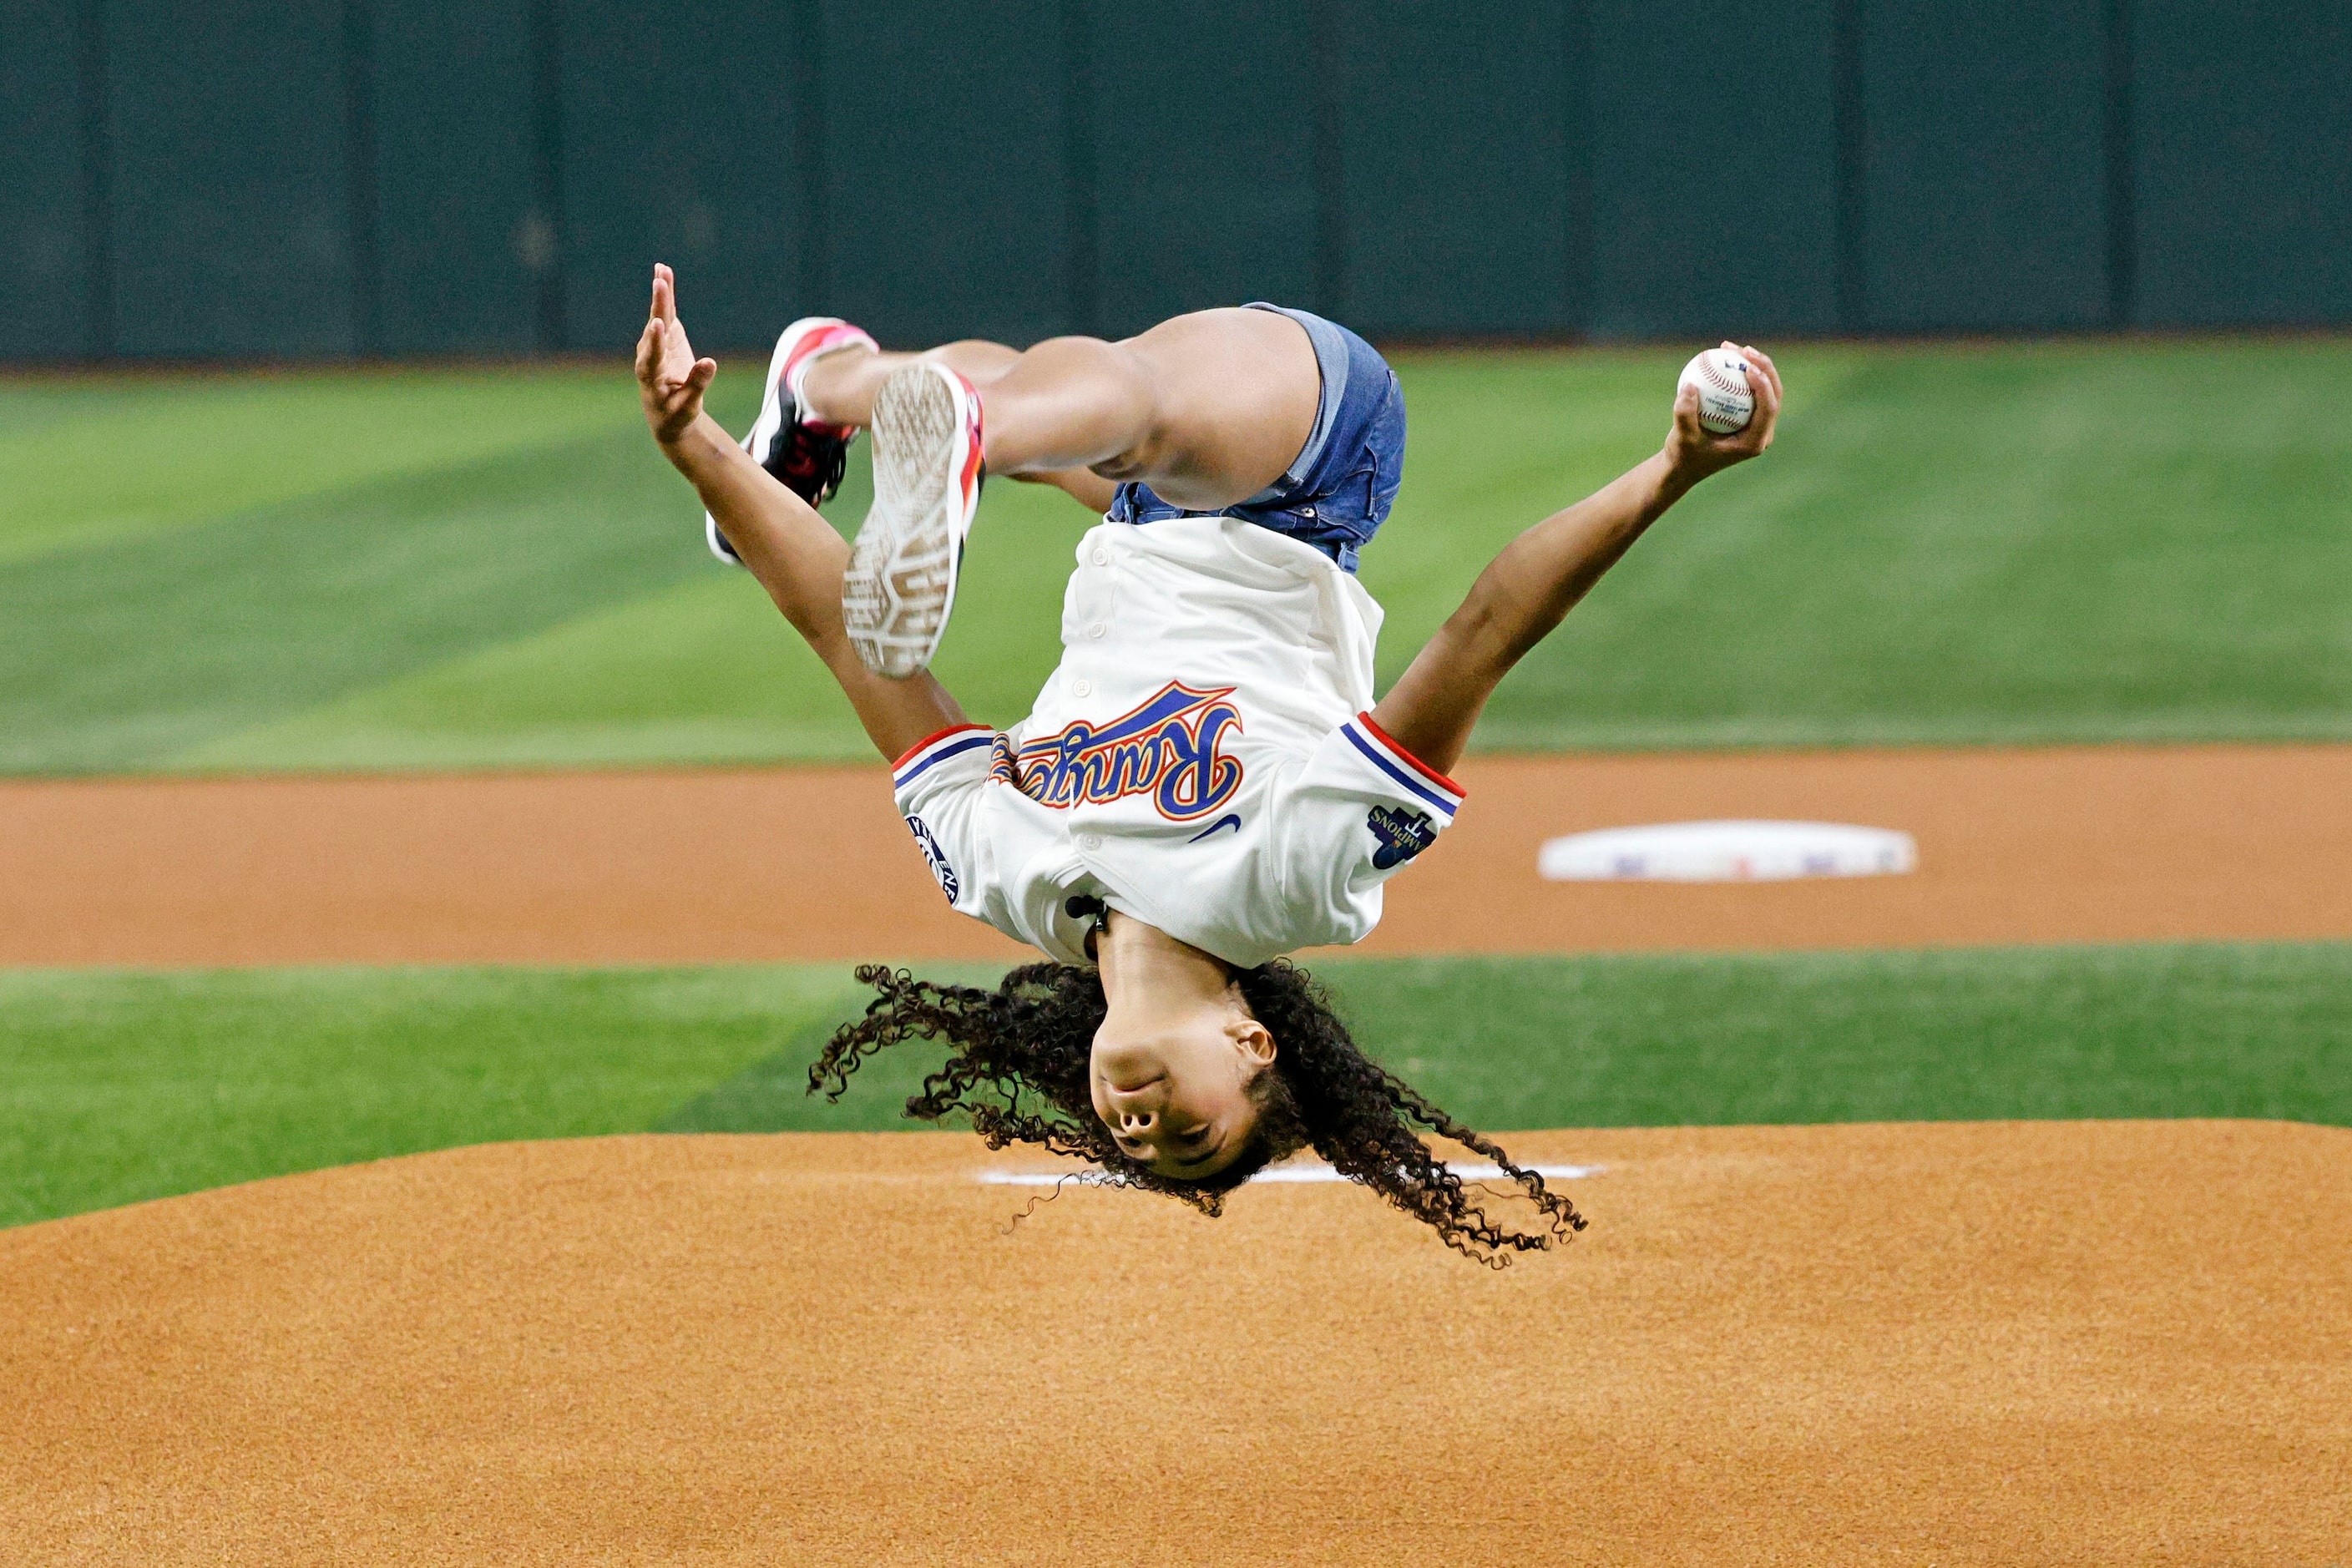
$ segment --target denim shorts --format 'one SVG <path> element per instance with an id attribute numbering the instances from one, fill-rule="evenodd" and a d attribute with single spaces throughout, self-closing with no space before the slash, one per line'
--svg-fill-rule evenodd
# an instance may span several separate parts
<path id="1" fill-rule="evenodd" d="M 1406 437 L 1405 407 L 1395 374 L 1375 349 L 1352 331 L 1310 312 L 1256 301 L 1246 308 L 1277 311 L 1297 321 L 1310 335 L 1321 374 L 1317 418 L 1307 440 L 1286 473 L 1266 489 L 1236 505 L 1203 513 L 1171 506 L 1141 483 L 1120 484 L 1108 516 L 1110 521 L 1141 524 L 1174 517 L 1231 515 L 1297 539 L 1327 553 L 1349 574 L 1356 570 L 1358 552 L 1384 521 L 1400 484 Z"/>

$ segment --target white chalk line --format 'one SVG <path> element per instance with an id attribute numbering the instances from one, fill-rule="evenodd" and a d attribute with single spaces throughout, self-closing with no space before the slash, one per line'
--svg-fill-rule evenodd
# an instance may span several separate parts
<path id="1" fill-rule="evenodd" d="M 1090 1166 L 1064 1172 L 987 1170 L 978 1173 L 978 1181 L 986 1184 L 1022 1186 L 1051 1186 L 1066 1181 L 1087 1184 L 1103 1184 L 1110 1180 L 1107 1173 Z M 1251 1184 L 1333 1183 L 1348 1180 L 1329 1165 L 1313 1163 L 1272 1167 L 1251 1178 Z M 1606 1168 L 1597 1164 L 1539 1164 L 1523 1167 L 1548 1179 L 1571 1180 L 1587 1178 L 1601 1173 Z M 1465 1181 L 1496 1180 L 1506 1175 L 1496 1164 L 1481 1163 L 1465 1164 L 1449 1163 L 1448 1168 Z"/>

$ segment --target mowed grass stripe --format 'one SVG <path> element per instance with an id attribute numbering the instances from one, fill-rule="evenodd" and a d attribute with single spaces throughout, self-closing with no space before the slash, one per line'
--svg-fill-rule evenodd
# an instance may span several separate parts
<path id="1" fill-rule="evenodd" d="M 71 547 L 126 544 L 141 535 L 298 500 L 570 441 L 593 433 L 635 433 L 636 424 L 625 377 L 612 368 L 518 367 L 509 369 L 334 371 L 12 378 L 0 386 L 0 563 Z"/>
<path id="2" fill-rule="evenodd" d="M 657 594 L 592 612 L 536 634 L 435 665 L 331 703 L 214 739 L 173 756 L 173 764 L 191 769 L 364 770 L 756 763 L 788 755 L 798 761 L 879 761 L 873 746 L 814 656 L 748 576 L 714 570 L 698 572 Z M 583 668 L 605 677 L 593 688 L 580 682 Z M 633 658 L 614 659 L 615 647 L 631 649 Z"/>
<path id="3" fill-rule="evenodd" d="M 664 591 L 615 605 L 262 726 L 229 733 L 171 760 L 196 768 L 379 768 L 879 760 L 834 680 L 747 574 L 712 563 Z M 959 610 L 934 668 L 972 716 L 1002 726 L 1023 717 L 1057 658 L 1061 598 L 1077 540 L 1094 520 L 1057 491 L 1003 481 L 989 484 L 959 591 Z M 870 472 L 862 444 L 842 491 L 825 510 L 836 525 L 855 530 L 870 502 Z M 683 539 L 699 529 L 690 497 L 684 513 L 671 508 L 664 524 Z"/>
<path id="4" fill-rule="evenodd" d="M 2352 944 L 2249 944 L 1713 956 L 1331 961 L 1320 970 L 1369 1047 L 1457 1116 L 1484 1128 L 2022 1118 L 2261 1117 L 2352 1125 Z M 901 1103 L 940 1049 L 912 1043 L 871 1061 L 837 1107 L 804 1096 L 806 1063 L 827 1031 L 860 1004 L 841 966 L 642 970 L 301 970 L 175 974 L 19 971 L 0 982 L 0 1223 L 16 1223 L 280 1173 L 480 1141 L 635 1131 L 885 1130 L 902 1127 Z M 990 972 L 941 965 L 938 977 L 984 983 Z"/>
<path id="5" fill-rule="evenodd" d="M 1644 954 L 1573 959 L 1484 958 L 1339 961 L 1323 972 L 1369 1047 L 1438 1101 L 1475 1123 L 1497 1128 L 2011 1119 L 2242 1117 L 2352 1124 L 2352 943 L 2128 945 L 1735 955 Z"/>
<path id="6" fill-rule="evenodd" d="M 1786 355 L 1790 409 L 1774 455 L 1699 489 L 1497 691 L 1477 739 L 1485 749 L 2344 738 L 2352 727 L 2352 404 L 2312 394 L 2352 376 L 2352 341 L 1796 348 Z M 587 384 L 613 408 L 598 433 L 451 464 L 174 527 L 141 545 L 57 550 L 0 568 L 0 764 L 10 771 L 744 761 L 861 755 L 847 708 L 814 660 L 797 657 L 753 584 L 702 563 L 697 503 L 642 436 L 618 365 L 600 382 L 551 384 L 566 409 Z M 1414 433 L 1397 513 L 1364 556 L 1363 579 L 1389 608 L 1379 668 L 1391 679 L 1511 535 L 1633 463 L 1657 442 L 1680 351 L 1399 354 Z M 1022 714 L 1053 664 L 1070 545 L 1090 520 L 1060 496 L 999 481 L 984 499 L 940 671 L 974 713 L 999 724 Z M 484 395 L 477 380 L 417 374 L 371 385 L 370 417 L 414 447 Z M 713 404 L 739 429 L 758 398 L 756 364 L 730 364 Z M 833 519 L 854 527 L 866 501 L 862 446 Z M 315 447 L 247 441 L 240 462 L 260 468 Z M 357 423 L 335 439 L 358 447 L 391 438 Z"/>
<path id="7" fill-rule="evenodd" d="M 2343 342 L 1882 348 L 1788 355 L 1791 392 L 1782 437 L 1768 458 L 1700 489 L 1498 690 L 1477 739 L 1486 748 L 2319 738 L 2352 733 L 2352 401 L 2317 407 L 2309 392 L 2352 372 L 2352 345 Z M 1424 442 L 1414 456 L 1474 468 L 1507 455 L 1481 447 L 1475 424 Z"/>
<path id="8" fill-rule="evenodd" d="M 842 1005 L 847 975 L 833 968 L 654 970 L 318 969 L 168 973 L 0 971 L 0 1224 L 13 1224 L 283 1173 L 468 1143 L 641 1131 Z"/>
<path id="9" fill-rule="evenodd" d="M 0 642 L 0 767 L 17 772 L 122 770 L 153 765 L 215 739 L 444 661 L 458 651 L 501 642 L 717 568 L 677 518 L 683 485 L 611 440 L 592 437 L 497 461 L 409 477 L 151 537 L 132 546 L 76 551 L 0 566 L 0 597 L 14 612 Z"/>

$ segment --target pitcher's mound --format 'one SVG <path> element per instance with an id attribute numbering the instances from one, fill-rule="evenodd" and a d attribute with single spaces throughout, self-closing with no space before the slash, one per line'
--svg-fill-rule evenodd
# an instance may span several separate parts
<path id="1" fill-rule="evenodd" d="M 1220 1223 L 1134 1192 L 1068 1190 L 1008 1237 L 1002 1226 L 1035 1191 L 980 1183 L 981 1170 L 1042 1165 L 950 1136 L 646 1137 L 478 1148 L 276 1181 L 0 1233 L 0 1535 L 10 1561 L 86 1563 L 1265 1564 L 2337 1563 L 2352 1552 L 2352 1132 L 2280 1123 L 1880 1125 L 1529 1134 L 1509 1140 L 1518 1158 L 1604 1166 L 1570 1188 L 1595 1225 L 1574 1247 L 1489 1275 L 1358 1189 L 1304 1182 L 1244 1190 Z"/>

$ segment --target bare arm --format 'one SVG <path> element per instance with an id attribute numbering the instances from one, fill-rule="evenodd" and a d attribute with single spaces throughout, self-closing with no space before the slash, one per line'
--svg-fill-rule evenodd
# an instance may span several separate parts
<path id="1" fill-rule="evenodd" d="M 1780 402 L 1780 379 L 1768 356 L 1745 347 L 1757 406 L 1748 426 L 1729 437 L 1710 436 L 1700 427 L 1695 390 L 1678 395 L 1669 437 L 1661 451 L 1597 492 L 1522 533 L 1484 570 L 1465 599 L 1373 711 L 1374 721 L 1425 764 L 1444 773 L 1459 760 L 1485 703 L 1506 673 L 1549 634 L 1652 523 L 1702 479 L 1760 453 L 1770 444 Z"/>
<path id="2" fill-rule="evenodd" d="M 1062 490 L 1098 517 L 1108 513 L 1118 489 L 1117 482 L 1099 476 L 1086 468 L 1067 468 L 1021 473 L 1010 476 L 1020 482 L 1046 484 Z"/>
<path id="3" fill-rule="evenodd" d="M 962 710 L 927 671 L 905 680 L 887 679 L 867 670 L 852 650 L 841 618 L 841 581 L 851 549 L 819 515 L 763 469 L 702 410 L 703 395 L 718 373 L 716 362 L 696 357 L 677 313 L 675 277 L 667 266 L 656 267 L 650 316 L 636 350 L 635 369 L 648 426 L 665 456 L 688 479 L 743 562 L 840 683 L 867 733 L 886 758 L 894 759 L 937 731 L 964 721 Z"/>

